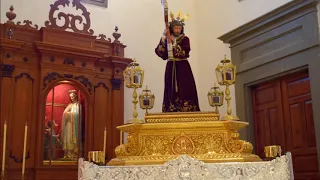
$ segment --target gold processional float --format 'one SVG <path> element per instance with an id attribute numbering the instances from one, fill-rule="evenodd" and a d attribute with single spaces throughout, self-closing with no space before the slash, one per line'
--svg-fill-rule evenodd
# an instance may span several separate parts
<path id="1" fill-rule="evenodd" d="M 216 69 L 216 73 L 218 84 L 226 86 L 225 91 L 227 106 L 227 114 L 221 118 L 217 107 L 223 106 L 224 94 L 215 83 L 207 95 L 210 106 L 215 107 L 215 111 L 211 112 L 188 112 L 187 106 L 185 112 L 169 113 L 148 113 L 148 110 L 153 108 L 155 97 L 147 87 L 142 91 L 138 99 L 137 89 L 143 87 L 144 71 L 135 60 L 129 64 L 123 74 L 126 87 L 133 88 L 132 102 L 134 105 L 133 116 L 128 123 L 117 127 L 121 133 L 121 142 L 123 132 L 127 133 L 127 143 L 118 145 L 115 150 L 116 157 L 107 163 L 107 165 L 115 166 L 126 165 L 139 165 L 162 164 L 170 160 L 176 159 L 181 155 L 186 154 L 193 158 L 207 163 L 220 162 L 246 162 L 263 161 L 260 157 L 252 153 L 253 149 L 252 144 L 239 138 L 239 129 L 246 127 L 249 123 L 240 120 L 237 116 L 233 115 L 230 105 L 231 100 L 229 86 L 234 84 L 236 79 L 236 67 L 225 56 Z M 105 148 L 104 151 L 90 151 L 88 157 L 89 161 L 93 162 L 99 165 L 105 165 Z M 281 147 L 276 145 L 265 147 L 265 160 L 270 160 L 281 155 Z M 136 108 L 138 101 L 141 109 L 146 110 L 144 120 L 138 118 L 137 108 Z M 106 139 L 106 129 L 105 131 L 105 141 Z"/>
<path id="2" fill-rule="evenodd" d="M 262 161 L 260 157 L 252 153 L 253 149 L 252 144 L 239 138 L 239 129 L 249 126 L 249 122 L 240 121 L 238 117 L 232 114 L 230 103 L 231 100 L 229 86 L 234 84 L 236 79 L 236 67 L 225 57 L 217 67 L 215 72 L 217 77 L 218 84 L 225 86 L 225 99 L 227 103 L 227 114 L 221 118 L 217 108 L 223 105 L 224 94 L 216 84 L 211 89 L 208 93 L 208 99 L 210 106 L 215 107 L 215 111 L 211 112 L 188 112 L 187 106 L 185 112 L 169 113 L 148 113 L 148 110 L 153 108 L 155 97 L 148 88 L 144 89 L 138 98 L 136 89 L 143 87 L 144 71 L 135 60 L 129 64 L 123 74 L 126 87 L 133 88 L 132 101 L 134 105 L 133 118 L 126 124 L 117 127 L 120 131 L 128 134 L 126 143 L 118 145 L 115 150 L 116 157 L 107 163 L 107 165 L 117 166 L 118 165 L 139 165 L 162 164 L 170 160 L 176 159 L 181 155 L 186 154 L 193 158 L 207 163 L 218 162 L 243 162 Z M 146 110 L 144 120 L 138 118 L 137 108 L 136 108 L 138 101 L 141 109 Z"/>

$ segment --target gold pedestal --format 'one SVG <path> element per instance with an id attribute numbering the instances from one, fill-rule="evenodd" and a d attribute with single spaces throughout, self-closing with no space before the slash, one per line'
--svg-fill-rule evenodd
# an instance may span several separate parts
<path id="1" fill-rule="evenodd" d="M 128 133 L 128 142 L 117 147 L 115 151 L 117 157 L 111 160 L 107 165 L 138 165 L 161 164 L 178 157 L 183 154 L 187 154 L 192 157 L 205 162 L 233 162 L 256 161 L 261 161 L 260 158 L 252 153 L 252 145 L 248 142 L 239 139 L 239 135 L 238 130 L 248 125 L 248 122 L 235 121 L 231 120 L 219 121 L 219 115 L 212 113 L 199 112 L 197 113 L 170 113 L 150 114 L 145 117 L 146 124 L 128 124 L 117 127 L 122 131 Z"/>

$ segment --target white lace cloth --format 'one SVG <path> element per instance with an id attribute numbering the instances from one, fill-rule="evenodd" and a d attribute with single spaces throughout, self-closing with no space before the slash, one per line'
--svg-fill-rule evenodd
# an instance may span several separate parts
<path id="1" fill-rule="evenodd" d="M 216 163 L 204 163 L 201 161 L 196 160 L 186 155 L 182 155 L 178 159 L 169 161 L 163 165 L 133 166 L 98 166 L 92 163 L 79 159 L 78 179 L 81 180 L 228 180 L 294 180 L 293 175 L 291 153 L 288 153 L 271 161 L 255 162 Z"/>

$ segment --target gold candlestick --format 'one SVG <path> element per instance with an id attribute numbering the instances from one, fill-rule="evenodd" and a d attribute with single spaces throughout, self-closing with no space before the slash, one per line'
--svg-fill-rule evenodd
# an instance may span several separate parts
<path id="1" fill-rule="evenodd" d="M 5 161 L 6 157 L 5 159 L 6 155 L 5 157 L 6 151 L 6 139 L 7 127 L 7 123 L 5 120 L 4 127 L 3 142 L 3 148 L 2 163 L 2 177 L 4 176 L 5 170 Z"/>
<path id="2" fill-rule="evenodd" d="M 221 59 L 221 64 L 218 64 L 216 71 L 217 80 L 220 85 L 225 85 L 226 87 L 225 93 L 226 95 L 225 99 L 227 102 L 227 115 L 224 116 L 220 119 L 223 120 L 239 120 L 239 119 L 236 115 L 232 115 L 232 112 L 230 104 L 231 97 L 230 96 L 230 91 L 229 86 L 234 84 L 236 79 L 236 66 L 231 63 L 231 60 L 227 59 L 226 57 L 226 55 L 222 61 Z"/>
<path id="3" fill-rule="evenodd" d="M 26 150 L 27 136 L 27 132 L 28 128 L 27 123 L 26 121 L 25 129 L 24 140 L 23 155 L 22 170 L 22 176 L 24 176 L 25 172 L 25 166 L 26 154 Z"/>
<path id="4" fill-rule="evenodd" d="M 132 122 L 135 123 L 138 119 L 137 118 L 138 114 L 136 108 L 136 104 L 138 103 L 137 96 L 136 87 L 134 87 L 133 96 L 132 94 L 133 99 L 132 103 L 134 104 L 133 117 Z"/>
<path id="5" fill-rule="evenodd" d="M 107 129 L 105 126 L 104 133 L 104 143 L 103 150 L 104 162 L 102 163 L 105 163 L 105 159 L 106 155 L 105 156 L 106 152 L 106 143 L 107 133 Z"/>
<path id="6" fill-rule="evenodd" d="M 225 92 L 226 96 L 225 99 L 227 102 L 227 112 L 228 116 L 231 116 L 232 110 L 231 111 L 230 100 L 231 100 L 230 93 L 229 84 L 226 84 L 226 88 Z"/>
<path id="7" fill-rule="evenodd" d="M 127 88 L 133 88 L 134 90 L 132 95 L 133 99 L 132 102 L 134 105 L 133 114 L 133 118 L 132 118 L 128 121 L 131 123 L 137 124 L 145 122 L 143 120 L 138 118 L 138 114 L 137 110 L 136 105 L 138 102 L 137 98 L 137 94 L 136 89 L 142 87 L 144 76 L 144 70 L 141 69 L 139 64 L 138 64 L 135 59 L 133 62 L 129 64 L 127 68 L 123 71 L 124 81 L 125 84 Z"/>

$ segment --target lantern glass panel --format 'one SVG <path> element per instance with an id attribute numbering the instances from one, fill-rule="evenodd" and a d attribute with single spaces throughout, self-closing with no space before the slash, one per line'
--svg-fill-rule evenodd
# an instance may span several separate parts
<path id="1" fill-rule="evenodd" d="M 150 93 L 150 90 L 145 90 L 141 93 L 143 94 L 140 94 L 139 99 L 140 107 L 143 109 L 149 109 L 153 108 L 154 102 L 154 95 Z"/>
<path id="2" fill-rule="evenodd" d="M 153 108 L 154 104 L 155 96 L 153 94 L 151 97 L 150 103 L 150 107 Z"/>
<path id="3" fill-rule="evenodd" d="M 210 107 L 211 106 L 213 106 L 213 102 L 212 93 L 210 91 L 208 94 L 208 99 Z"/>
<path id="4" fill-rule="evenodd" d="M 224 79 L 228 81 L 233 81 L 234 79 L 234 68 L 230 67 L 226 67 L 224 73 L 225 71 L 224 76 L 225 76 Z"/>
<path id="5" fill-rule="evenodd" d="M 131 83 L 131 76 L 129 75 L 131 75 L 130 71 L 126 70 L 124 71 L 124 75 L 125 85 L 128 87 L 130 87 Z"/>
<path id="6" fill-rule="evenodd" d="M 216 71 L 216 76 L 218 83 L 222 83 L 223 81 L 223 74 L 220 68 L 217 68 Z"/>
<path id="7" fill-rule="evenodd" d="M 216 95 L 212 96 L 212 100 L 214 104 L 218 104 L 222 101 L 219 99 L 221 99 L 219 95 L 218 94 L 214 94 Z"/>
<path id="8" fill-rule="evenodd" d="M 141 74 L 137 71 L 135 71 L 133 77 L 133 83 L 136 84 L 140 84 L 141 76 Z"/>

